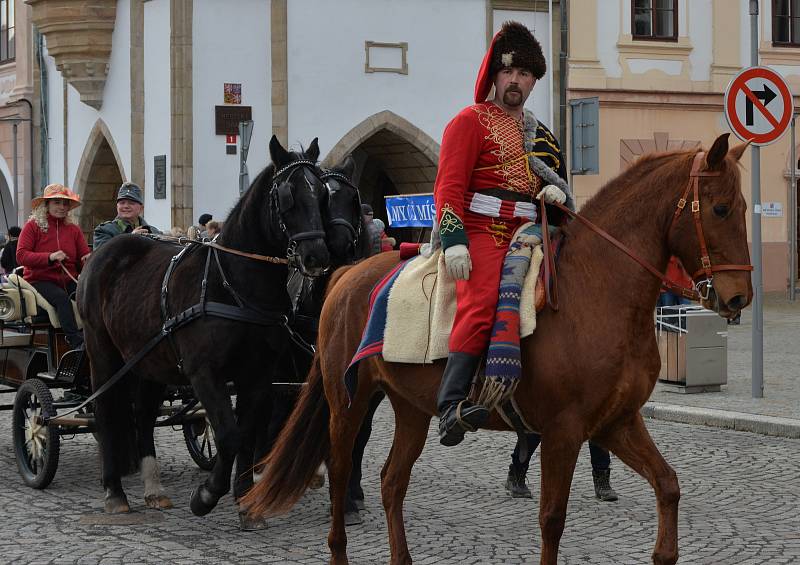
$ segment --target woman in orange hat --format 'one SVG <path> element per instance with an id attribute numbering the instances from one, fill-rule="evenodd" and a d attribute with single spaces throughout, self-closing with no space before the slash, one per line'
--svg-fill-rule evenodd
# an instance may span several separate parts
<path id="1" fill-rule="evenodd" d="M 69 344 L 73 349 L 83 345 L 83 337 L 77 326 L 70 298 L 76 291 L 76 281 L 79 269 L 88 258 L 90 250 L 81 230 L 73 221 L 70 211 L 80 205 L 80 199 L 72 190 L 60 184 L 51 184 L 44 188 L 42 196 L 32 200 L 32 214 L 24 226 L 20 235 L 16 255 L 18 264 L 24 266 L 24 277 L 55 308 Z"/>

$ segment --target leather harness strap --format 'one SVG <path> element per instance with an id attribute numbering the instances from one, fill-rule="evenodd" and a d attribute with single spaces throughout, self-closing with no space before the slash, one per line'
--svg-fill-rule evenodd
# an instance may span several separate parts
<path id="1" fill-rule="evenodd" d="M 688 184 L 677 204 L 668 233 L 672 230 L 686 204 L 690 191 L 694 192 L 691 208 L 699 243 L 702 267 L 691 276 L 693 281 L 700 275 L 705 274 L 706 279 L 695 284 L 697 289 L 688 289 L 674 281 L 639 256 L 627 246 L 587 219 L 559 203 L 551 204 L 577 220 L 621 250 L 661 281 L 663 287 L 672 292 L 693 300 L 707 299 L 714 272 L 727 271 L 752 271 L 754 266 L 732 264 L 712 265 L 702 227 L 699 196 L 699 178 L 720 176 L 720 171 L 700 171 L 705 155 L 702 151 L 695 155 Z M 548 303 L 553 310 L 558 311 L 557 276 L 551 241 L 549 235 L 546 206 L 541 206 L 545 284 Z M 706 296 L 701 295 L 698 289 L 703 284 L 706 288 Z"/>

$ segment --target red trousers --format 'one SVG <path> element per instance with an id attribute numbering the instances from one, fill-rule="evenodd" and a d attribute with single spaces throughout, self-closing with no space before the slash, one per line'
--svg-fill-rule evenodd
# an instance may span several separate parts
<path id="1" fill-rule="evenodd" d="M 502 220 L 473 213 L 466 211 L 464 221 L 469 243 L 469 249 L 472 266 L 469 280 L 456 280 L 457 309 L 453 326 L 449 341 L 449 351 L 480 355 L 486 352 L 495 318 L 502 267 L 511 238 L 518 227 L 529 220 L 522 218 Z"/>

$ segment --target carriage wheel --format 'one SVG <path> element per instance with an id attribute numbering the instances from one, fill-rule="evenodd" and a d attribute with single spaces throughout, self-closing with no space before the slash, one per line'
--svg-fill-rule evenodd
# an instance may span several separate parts
<path id="1" fill-rule="evenodd" d="M 213 429 L 207 419 L 202 419 L 189 422 L 183 424 L 183 432 L 185 441 L 189 454 L 199 468 L 208 471 L 212 470 L 216 461 L 217 451 Z"/>
<path id="2" fill-rule="evenodd" d="M 37 423 L 38 417 L 52 417 L 56 415 L 52 395 L 46 385 L 39 379 L 33 378 L 25 381 L 18 390 L 14 400 L 13 417 L 13 441 L 15 448 L 16 460 L 19 472 L 25 484 L 36 489 L 44 489 L 50 484 L 56 473 L 60 451 L 60 436 L 57 428 Z"/>

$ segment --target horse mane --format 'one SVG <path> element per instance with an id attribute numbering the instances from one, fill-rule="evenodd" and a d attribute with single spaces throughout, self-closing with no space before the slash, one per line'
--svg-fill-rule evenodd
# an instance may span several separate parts
<path id="1" fill-rule="evenodd" d="M 689 180 L 689 172 L 698 149 L 690 149 L 647 154 L 638 159 L 635 163 L 602 186 L 597 193 L 586 202 L 581 210 L 581 214 L 593 219 L 602 219 L 606 227 L 623 223 L 631 209 L 640 207 L 643 202 L 653 202 L 657 199 L 669 199 L 676 202 L 679 195 Z M 720 178 L 728 181 L 718 183 L 717 189 L 733 194 L 738 190 L 740 174 L 738 167 L 732 163 L 733 159 L 726 157 L 725 173 Z"/>
<path id="2" fill-rule="evenodd" d="M 270 183 L 276 170 L 275 164 L 270 163 L 258 174 L 228 215 L 220 240 L 225 243 L 237 242 L 240 246 L 248 246 L 248 234 L 252 234 L 252 227 L 261 224 L 265 221 L 263 214 L 268 214 L 267 220 L 270 224 L 270 229 L 278 226 L 272 226 L 273 222 L 272 213 L 270 207 L 262 204 L 270 191 Z M 301 152 L 290 152 L 291 161 L 308 158 Z M 247 251 L 256 251 L 256 249 L 241 249 Z"/>

